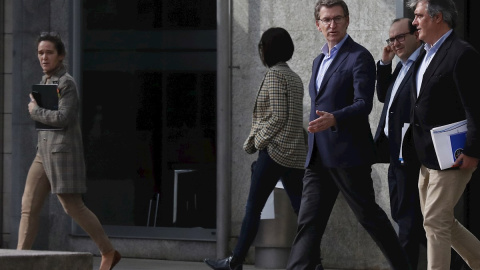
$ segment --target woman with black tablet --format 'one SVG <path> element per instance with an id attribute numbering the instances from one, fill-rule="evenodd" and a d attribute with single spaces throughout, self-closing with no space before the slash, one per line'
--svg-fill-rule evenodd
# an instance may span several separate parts
<path id="1" fill-rule="evenodd" d="M 59 35 L 54 33 L 42 33 L 37 40 L 37 53 L 40 65 L 44 73 L 40 84 L 57 84 L 58 104 L 58 110 L 51 110 L 40 107 L 31 93 L 28 110 L 32 120 L 58 128 L 38 130 L 37 152 L 29 170 L 22 199 L 21 216 L 17 249 L 22 250 L 31 249 L 38 231 L 39 223 L 39 215 L 45 200 L 49 193 L 55 194 L 59 200 L 67 214 L 86 231 L 98 247 L 102 256 L 100 270 L 108 270 L 113 268 L 121 258 L 120 253 L 115 250 L 97 217 L 84 204 L 81 194 L 86 192 L 86 176 L 82 137 L 78 113 L 80 104 L 74 78 L 67 72 L 63 61 L 66 55 L 65 46 Z"/>

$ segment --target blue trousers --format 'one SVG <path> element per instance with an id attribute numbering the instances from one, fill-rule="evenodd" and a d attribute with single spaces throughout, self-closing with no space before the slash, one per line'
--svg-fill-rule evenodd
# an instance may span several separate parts
<path id="1" fill-rule="evenodd" d="M 251 183 L 246 208 L 238 241 L 233 253 L 241 262 L 246 258 L 247 253 L 257 234 L 260 221 L 261 212 L 269 196 L 274 189 L 278 181 L 281 180 L 289 198 L 294 211 L 297 215 L 300 208 L 301 197 L 302 193 L 302 180 L 304 173 L 304 169 L 288 168 L 277 163 L 271 158 L 266 150 L 261 150 L 257 159 L 252 166 Z"/>

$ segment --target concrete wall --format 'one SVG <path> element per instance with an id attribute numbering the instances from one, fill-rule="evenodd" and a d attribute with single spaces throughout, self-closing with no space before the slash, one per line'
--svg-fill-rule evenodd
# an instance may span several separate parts
<path id="1" fill-rule="evenodd" d="M 233 63 L 232 80 L 232 108 L 232 203 L 232 218 L 232 234 L 238 236 L 240 229 L 249 188 L 250 176 L 249 172 L 250 164 L 258 155 L 247 155 L 242 148 L 243 142 L 247 138 L 251 124 L 251 115 L 256 95 L 265 71 L 258 56 L 257 45 L 262 33 L 270 27 L 283 27 L 290 33 L 294 41 L 295 49 L 293 57 L 287 64 L 301 76 L 305 88 L 304 107 L 304 126 L 308 124 L 309 105 L 308 85 L 311 74 L 311 64 L 325 42 L 323 35 L 315 28 L 314 7 L 316 0 L 277 1 L 267 0 L 233 0 Z M 322 249 L 324 266 L 335 268 L 358 268 L 379 269 L 388 268 L 388 264 L 377 246 L 357 221 L 343 198 L 340 195 L 333 211 L 322 242 Z M 396 13 L 395 0 L 345 0 L 349 7 L 350 15 L 349 35 L 356 41 L 366 47 L 378 62 L 385 42 L 390 24 Z M 374 186 L 378 202 L 390 217 L 389 199 L 385 165 L 373 165 Z M 376 102 L 370 116 L 372 133 L 375 131 L 383 104 Z M 381 18 L 374 14 L 382 14 Z"/>

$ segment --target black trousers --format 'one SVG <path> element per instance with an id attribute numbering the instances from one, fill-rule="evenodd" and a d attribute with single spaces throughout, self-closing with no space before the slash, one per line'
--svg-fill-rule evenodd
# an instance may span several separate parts
<path id="1" fill-rule="evenodd" d="M 401 246 L 396 233 L 388 217 L 381 207 L 376 202 L 370 165 L 347 168 L 327 168 L 323 166 L 318 158 L 314 155 L 309 166 L 306 170 L 303 182 L 302 198 L 298 220 L 298 230 L 291 251 L 286 270 L 314 270 L 320 262 L 318 256 L 320 252 L 320 243 L 332 210 L 339 192 L 341 192 L 359 222 L 368 232 L 386 257 L 393 269 L 398 270 L 411 269 L 405 252 Z"/>
<path id="2" fill-rule="evenodd" d="M 390 205 L 392 218 L 398 225 L 398 234 L 400 242 L 406 253 L 413 269 L 417 269 L 420 245 L 426 246 L 426 235 L 423 226 L 423 218 L 420 207 L 418 185 L 418 179 L 420 167 L 420 163 L 412 162 L 401 165 L 397 162 L 391 161 L 388 171 L 388 180 L 390 200 Z"/>

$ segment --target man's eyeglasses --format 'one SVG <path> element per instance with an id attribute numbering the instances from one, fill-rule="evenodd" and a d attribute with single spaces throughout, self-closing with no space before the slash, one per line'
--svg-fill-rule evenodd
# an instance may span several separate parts
<path id="1" fill-rule="evenodd" d="M 393 45 L 396 39 L 398 43 L 399 42 L 403 42 L 404 41 L 407 34 L 410 34 L 410 32 L 405 33 L 401 34 L 400 34 L 392 38 L 387 39 L 386 41 L 388 45 Z"/>
<path id="2" fill-rule="evenodd" d="M 329 18 L 319 19 L 320 23 L 321 21 L 325 26 L 329 26 L 332 22 L 335 22 L 335 24 L 339 24 L 340 23 L 344 21 L 342 20 L 346 17 L 344 16 L 337 16 L 333 18 Z"/>

